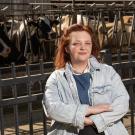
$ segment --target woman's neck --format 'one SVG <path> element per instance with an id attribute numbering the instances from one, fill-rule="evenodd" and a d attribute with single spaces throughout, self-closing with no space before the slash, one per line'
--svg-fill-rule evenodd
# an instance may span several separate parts
<path id="1" fill-rule="evenodd" d="M 80 74 L 84 73 L 85 70 L 89 67 L 88 62 L 84 62 L 86 63 L 76 63 L 72 64 L 72 68 L 74 73 L 76 73 Z"/>

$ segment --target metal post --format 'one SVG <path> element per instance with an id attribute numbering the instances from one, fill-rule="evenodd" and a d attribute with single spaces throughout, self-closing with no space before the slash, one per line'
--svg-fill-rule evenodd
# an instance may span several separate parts
<path id="1" fill-rule="evenodd" d="M 75 23 L 77 23 L 77 16 L 75 12 L 75 0 L 72 0 L 72 10 L 73 16 L 72 21 L 73 25 Z"/>
<path id="2" fill-rule="evenodd" d="M 72 0 L 72 9 L 74 12 L 75 6 L 75 0 Z"/>

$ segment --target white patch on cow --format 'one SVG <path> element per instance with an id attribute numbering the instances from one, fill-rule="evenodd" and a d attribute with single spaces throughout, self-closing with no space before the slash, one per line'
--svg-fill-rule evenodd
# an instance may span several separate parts
<path id="1" fill-rule="evenodd" d="M 14 20 L 14 24 L 15 23 L 18 24 L 20 22 L 17 20 L 15 20 L 10 19 L 6 22 L 13 23 Z"/>
<path id="2" fill-rule="evenodd" d="M 82 16 L 81 15 L 77 15 L 77 24 L 82 24 Z"/>
<path id="3" fill-rule="evenodd" d="M 12 36 L 15 35 L 15 34 L 20 26 L 19 21 L 10 19 L 6 22 L 10 23 L 11 27 L 11 28 L 8 32 L 8 36 L 10 40 Z"/>
<path id="4" fill-rule="evenodd" d="M 25 20 L 26 21 L 22 21 L 19 28 L 19 33 L 22 33 L 23 32 L 25 28 L 24 23 L 27 25 L 27 21 Z"/>
<path id="5" fill-rule="evenodd" d="M 78 14 L 77 17 L 77 24 L 81 24 L 87 26 L 89 21 L 88 17 L 84 16 L 85 15 Z"/>

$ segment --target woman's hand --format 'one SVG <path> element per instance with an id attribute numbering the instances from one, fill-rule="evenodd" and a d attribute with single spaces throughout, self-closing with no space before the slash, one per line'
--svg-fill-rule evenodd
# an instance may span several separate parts
<path id="1" fill-rule="evenodd" d="M 85 126 L 92 125 L 94 124 L 92 120 L 88 117 L 85 117 L 84 122 L 84 124 Z"/>
<path id="2" fill-rule="evenodd" d="M 99 105 L 91 106 L 88 108 L 86 116 L 92 115 L 95 114 L 99 114 L 99 113 L 112 111 L 112 108 L 110 104 L 97 104 Z"/>
<path id="3" fill-rule="evenodd" d="M 98 114 L 104 112 L 108 112 L 113 110 L 111 106 L 112 105 L 106 104 L 97 104 L 99 105 L 91 106 L 88 108 L 86 116 L 93 115 L 94 114 Z M 88 117 L 85 117 L 84 122 L 85 126 L 92 125 L 94 124 L 92 120 Z"/>

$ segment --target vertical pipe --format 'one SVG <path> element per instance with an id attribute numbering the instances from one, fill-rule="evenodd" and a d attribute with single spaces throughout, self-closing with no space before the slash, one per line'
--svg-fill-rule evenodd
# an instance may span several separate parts
<path id="1" fill-rule="evenodd" d="M 72 0 L 72 14 L 73 12 L 72 19 L 72 24 L 77 23 L 77 16 L 75 12 L 75 0 Z"/>
<path id="2" fill-rule="evenodd" d="M 12 84 L 12 87 L 13 97 L 16 101 L 16 103 L 17 104 L 13 105 L 14 111 L 15 125 L 15 127 L 16 135 L 19 135 L 19 121 L 18 110 L 17 97 L 17 91 L 16 84 Z M 14 79 L 15 82 L 16 76 L 16 72 L 15 65 L 13 62 L 11 65 L 12 74 L 12 78 Z"/>
<path id="3" fill-rule="evenodd" d="M 4 107 L 0 106 L 0 135 L 4 135 L 4 119 L 3 112 L 3 108 Z M 2 100 L 2 89 L 1 85 L 0 86 L 0 103 Z M 2 75 L 1 71 L 0 69 L 0 84 L 1 84 L 1 82 L 2 76 L 1 73 Z"/>
<path id="4" fill-rule="evenodd" d="M 44 109 L 43 112 L 43 127 L 44 135 L 47 135 L 47 118 L 44 112 Z M 43 76 L 44 72 L 44 68 L 43 59 L 40 59 L 40 72 Z M 44 94 L 44 86 L 41 80 L 40 82 L 40 86 L 41 84 L 40 89 Z"/>
<path id="5" fill-rule="evenodd" d="M 76 10 L 75 9 L 75 0 L 72 0 L 72 11 Z"/>
<path id="6" fill-rule="evenodd" d="M 32 101 L 28 102 L 28 113 L 29 125 L 30 131 L 30 135 L 33 135 L 33 123 L 32 110 L 32 102 L 30 102 Z M 31 86 L 30 73 L 30 66 L 28 62 L 26 62 L 26 71 L 28 78 L 28 82 L 26 83 L 28 83 L 27 85 L 28 95 L 30 99 L 32 93 L 31 92 Z"/>
<path id="7" fill-rule="evenodd" d="M 128 48 L 130 48 L 131 47 L 132 35 L 135 34 L 135 13 L 134 11 L 133 15 L 131 27 L 131 31 L 129 37 L 128 44 Z"/>
<path id="8" fill-rule="evenodd" d="M 121 62 L 122 62 L 121 55 L 121 53 L 119 49 L 117 51 L 117 62 L 119 63 L 120 67 L 119 69 L 119 66 L 117 70 L 119 74 L 121 77 L 122 75 Z"/>
<path id="9" fill-rule="evenodd" d="M 133 101 L 134 97 L 134 88 L 132 83 L 131 83 L 129 87 L 129 92 L 131 100 L 130 101 L 131 113 L 130 111 L 131 115 L 131 135 L 134 135 L 135 134 L 134 129 L 134 99 Z M 133 69 L 132 60 L 133 62 L 132 55 L 132 50 L 130 47 L 128 50 L 128 58 L 130 66 L 129 69 L 129 77 L 132 82 L 133 77 Z"/>

